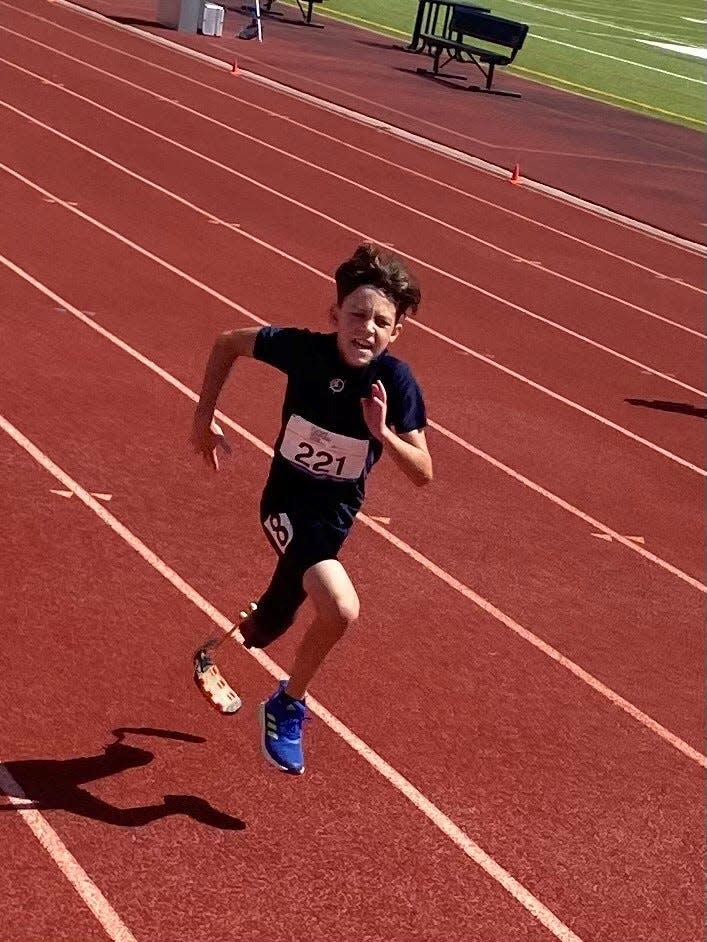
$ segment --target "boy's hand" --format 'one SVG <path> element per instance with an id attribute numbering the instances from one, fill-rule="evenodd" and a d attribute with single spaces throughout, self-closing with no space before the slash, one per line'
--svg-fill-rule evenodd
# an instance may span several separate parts
<path id="1" fill-rule="evenodd" d="M 364 418 L 371 434 L 380 441 L 384 441 L 388 431 L 386 426 L 387 406 L 387 393 L 381 381 L 377 381 L 372 385 L 369 397 L 362 399 L 362 409 Z"/>
<path id="2" fill-rule="evenodd" d="M 218 448 L 222 449 L 227 454 L 232 454 L 232 449 L 219 425 L 215 421 L 197 412 L 194 419 L 191 437 L 191 441 L 196 454 L 201 454 L 207 464 L 216 471 L 219 471 Z"/>

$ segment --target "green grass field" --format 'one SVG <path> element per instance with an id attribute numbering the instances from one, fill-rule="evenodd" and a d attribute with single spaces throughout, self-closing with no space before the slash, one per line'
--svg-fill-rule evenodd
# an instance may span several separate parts
<path id="1" fill-rule="evenodd" d="M 707 126 L 705 108 L 707 38 L 706 34 L 707 8 L 702 0 L 536 0 L 485 0 L 492 13 L 530 24 L 530 33 L 511 70 L 527 78 L 702 130 Z M 328 15 L 405 40 L 410 37 L 418 0 L 327 0 L 316 11 L 321 16 Z M 689 52 L 664 48 L 656 43 L 687 47 Z"/>

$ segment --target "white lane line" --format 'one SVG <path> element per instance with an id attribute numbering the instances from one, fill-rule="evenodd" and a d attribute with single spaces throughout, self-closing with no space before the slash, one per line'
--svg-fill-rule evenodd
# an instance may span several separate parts
<path id="1" fill-rule="evenodd" d="M 534 918 L 562 942 L 580 942 L 582 940 L 408 780 L 313 697 L 308 696 L 308 707 L 338 736 L 421 812 L 469 858 L 508 893 Z M 234 625 L 220 611 L 202 596 L 83 488 L 4 417 L 0 414 L 0 428 L 22 448 L 42 467 L 70 490 L 137 554 L 225 632 L 229 632 Z M 251 649 L 247 651 L 269 673 L 278 680 L 285 676 L 282 668 L 262 651 Z M 120 942 L 132 942 L 132 935 L 120 936 Z M 37 812 L 25 811 L 28 815 Z"/>
<path id="2" fill-rule="evenodd" d="M 686 282 L 681 278 L 665 274 L 635 260 L 557 228 L 532 217 L 412 168 L 306 124 L 291 117 L 230 93 L 212 84 L 207 83 L 114 46 L 32 14 L 27 14 L 79 39 L 182 81 L 210 92 L 231 102 L 266 115 L 277 121 L 296 127 L 310 135 L 321 138 L 409 175 L 494 210 L 570 241 L 683 288 L 704 295 L 707 291 L 702 287 Z M 706 336 L 662 315 L 656 315 L 661 321 L 701 337 Z"/>
<path id="3" fill-rule="evenodd" d="M 567 398 L 499 363 L 461 344 L 447 338 L 446 342 L 462 352 L 466 353 L 556 400 L 609 427 L 630 439 L 656 452 L 703 477 L 707 477 L 707 471 L 647 440 L 577 403 Z M 429 326 L 418 321 L 414 322 L 417 327 L 427 333 L 440 339 L 445 336 Z"/>
<path id="4" fill-rule="evenodd" d="M 8 797 L 11 804 L 17 808 L 16 812 L 30 829 L 43 848 L 49 855 L 87 907 L 103 928 L 107 936 L 115 942 L 137 942 L 134 936 L 102 893 L 61 840 L 57 833 L 37 810 L 25 806 L 30 803 L 21 787 L 12 776 L 4 764 L 0 761 L 0 791 Z M 0 426 L 5 430 L 5 420 L 0 415 Z M 5 855 L 9 855 L 9 848 L 6 847 Z"/>
<path id="5" fill-rule="evenodd" d="M 441 581 L 495 619 L 532 646 L 568 671 L 585 684 L 692 761 L 707 769 L 707 758 L 681 739 L 536 635 L 516 622 L 495 606 L 418 551 L 364 514 L 359 514 L 357 519 Z M 66 308 L 71 314 L 150 370 L 193 402 L 198 402 L 198 394 L 118 337 L 86 317 L 76 308 L 10 260 L 0 254 L 0 263 L 52 300 Z M 268 457 L 272 458 L 274 450 L 222 412 L 217 410 L 216 415 L 221 421 Z M 90 509 L 100 508 L 100 514 L 111 515 L 90 495 L 81 488 Z M 72 480 L 65 476 L 62 480 Z"/>
<path id="6" fill-rule="evenodd" d="M 160 102 L 170 104 L 229 133 L 239 136 L 278 153 L 288 160 L 292 160 L 331 177 L 422 218 L 468 240 L 475 242 L 516 262 L 529 262 L 525 258 L 474 235 L 437 217 L 417 209 L 330 170 L 284 150 L 138 84 L 100 68 L 34 39 L 29 38 L 1 25 L 0 29 L 151 97 Z M 88 97 L 69 89 L 9 60 L 0 58 L 0 62 L 46 84 L 50 85 L 73 97 L 228 173 L 264 191 L 361 238 L 371 241 L 381 241 L 374 236 L 351 227 L 339 220 L 265 184 L 199 151 L 195 150 Z M 528 309 L 461 277 L 397 248 L 398 254 L 435 273 L 507 307 L 617 358 L 664 378 L 665 374 L 582 334 Z M 542 265 L 544 273 L 611 302 L 705 339 L 706 335 L 636 303 Z M 673 379 L 675 383 L 695 393 L 695 388 Z"/>
<path id="7" fill-rule="evenodd" d="M 510 376 L 593 419 L 703 477 L 707 477 L 707 471 L 678 456 L 583 406 L 567 398 L 478 352 L 415 319 L 411 319 L 410 324 L 416 328 Z M 1 100 L 0 106 L 15 113 L 21 117 L 81 149 L 102 161 L 211 220 L 218 217 L 148 179 L 126 168 L 107 157 Z M 331 277 L 256 237 L 247 234 L 240 228 L 234 228 L 222 219 L 222 224 L 237 234 L 241 235 L 319 276 L 331 281 Z M 667 377 L 668 382 L 674 381 Z"/>
<path id="8" fill-rule="evenodd" d="M 617 540 L 629 549 L 644 557 L 702 592 L 707 592 L 707 586 L 687 574 L 678 568 L 647 550 L 640 549 L 609 527 L 585 513 L 530 479 L 499 461 L 432 419 L 428 418 L 429 425 L 443 436 L 491 465 L 555 504 Z M 87 222 L 158 265 L 261 326 L 266 326 L 270 323 L 195 278 L 80 210 L 66 204 L 67 209 Z M 0 162 L 0 168 L 39 193 L 48 193 L 42 187 Z M 64 308 L 58 306 L 55 310 L 66 313 Z M 83 311 L 83 315 L 91 316 L 90 312 Z M 63 205 L 58 195 L 56 201 Z"/>
<path id="9" fill-rule="evenodd" d="M 613 529 L 599 521 L 492 456 L 441 426 L 432 419 L 428 419 L 429 426 L 467 451 L 480 458 L 569 513 L 598 530 L 606 539 L 612 539 L 651 562 L 652 562 L 704 594 L 707 593 L 707 585 L 694 578 L 641 546 L 636 545 L 634 538 L 622 535 Z"/>

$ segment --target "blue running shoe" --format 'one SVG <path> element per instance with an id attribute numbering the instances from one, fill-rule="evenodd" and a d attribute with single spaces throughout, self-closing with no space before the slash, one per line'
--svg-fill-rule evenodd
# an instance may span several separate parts
<path id="1" fill-rule="evenodd" d="M 288 697 L 285 692 L 287 681 L 280 681 L 278 691 L 260 706 L 261 738 L 263 752 L 266 759 L 281 770 L 291 774 L 300 774 L 304 772 L 304 758 L 302 746 L 302 732 L 306 711 L 305 702 Z"/>

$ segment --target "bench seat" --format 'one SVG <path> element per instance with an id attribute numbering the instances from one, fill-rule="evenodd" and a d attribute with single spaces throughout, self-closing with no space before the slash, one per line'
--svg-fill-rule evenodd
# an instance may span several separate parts
<path id="1" fill-rule="evenodd" d="M 419 38 L 424 48 L 428 48 L 433 57 L 433 70 L 417 68 L 417 73 L 435 78 L 443 77 L 440 71 L 451 61 L 472 64 L 481 71 L 486 80 L 484 89 L 470 85 L 471 90 L 483 91 L 520 97 L 517 93 L 498 91 L 492 88 L 495 66 L 505 67 L 511 64 L 524 43 L 529 27 L 525 24 L 502 18 L 461 4 L 454 6 L 452 16 L 442 34 L 422 33 Z M 465 77 L 444 72 L 444 77 L 465 79 Z M 447 54 L 446 61 L 441 62 L 443 53 Z M 480 45 L 485 42 L 491 47 Z"/>

